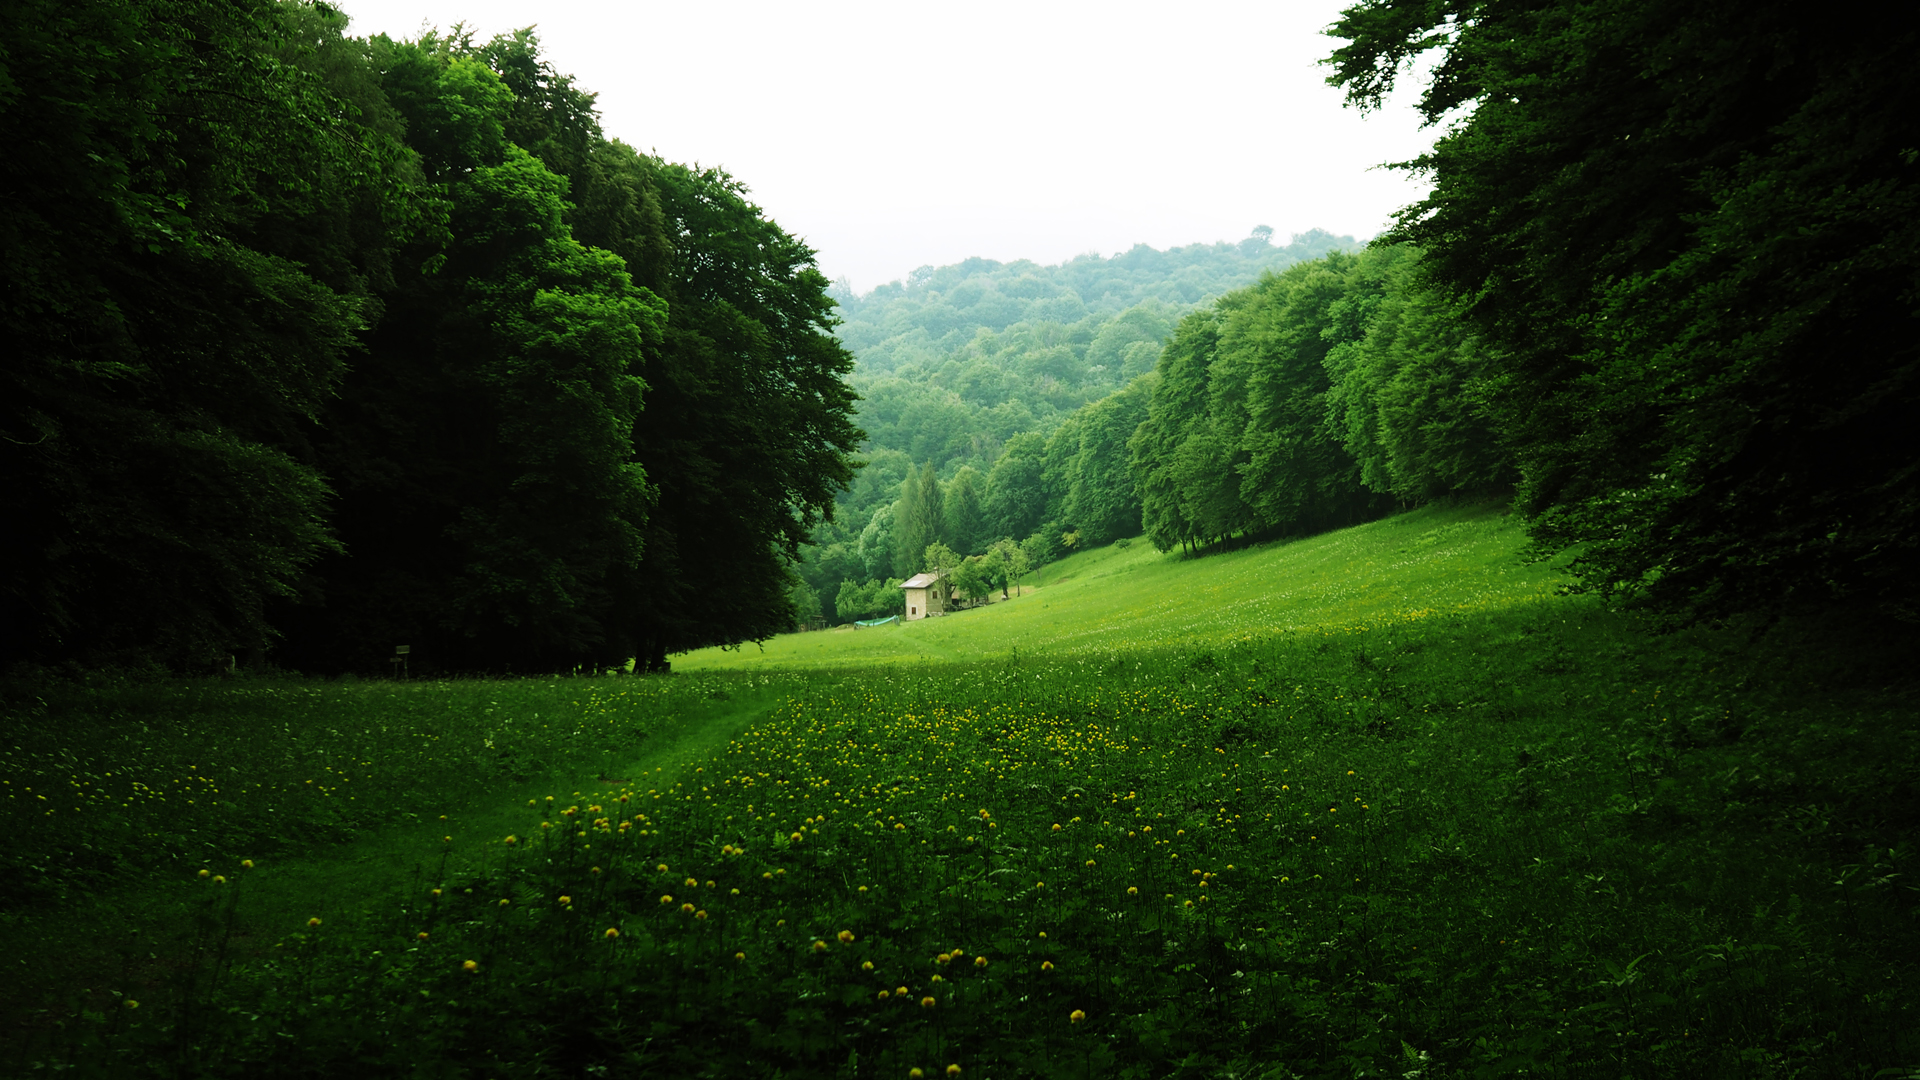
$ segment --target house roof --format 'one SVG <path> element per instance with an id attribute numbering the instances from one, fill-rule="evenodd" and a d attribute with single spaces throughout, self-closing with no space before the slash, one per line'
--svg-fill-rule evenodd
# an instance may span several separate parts
<path id="1" fill-rule="evenodd" d="M 944 575 L 929 572 L 919 574 L 901 583 L 900 587 L 904 589 L 919 588 L 929 588 L 942 579 Z"/>

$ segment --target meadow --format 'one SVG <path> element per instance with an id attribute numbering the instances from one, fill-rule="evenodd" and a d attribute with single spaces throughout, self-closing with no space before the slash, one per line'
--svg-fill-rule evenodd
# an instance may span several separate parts
<path id="1" fill-rule="evenodd" d="M 1132 545 L 1073 556 L 1012 602 L 906 627 L 793 635 L 739 651 L 678 657 L 674 675 L 395 684 L 284 681 L 8 686 L 6 940 L 15 973 L 0 1070 L 153 1075 L 995 1077 L 1920 1076 L 1920 946 L 1911 876 L 1920 749 L 1899 645 L 1815 624 L 1658 634 L 1593 599 L 1554 596 L 1552 569 L 1517 563 L 1518 533 L 1496 509 L 1458 507 L 1191 561 Z"/>

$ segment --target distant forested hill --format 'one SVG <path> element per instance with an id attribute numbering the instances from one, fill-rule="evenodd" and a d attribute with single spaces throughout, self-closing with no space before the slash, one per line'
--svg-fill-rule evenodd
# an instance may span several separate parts
<path id="1" fill-rule="evenodd" d="M 894 500 L 910 465 L 931 461 L 946 480 L 969 465 L 985 476 L 1011 438 L 1030 431 L 1048 436 L 1080 407 L 1113 394 L 1134 378 L 1153 369 L 1166 338 L 1184 314 L 1205 301 L 1257 281 L 1262 273 L 1358 246 L 1354 238 L 1313 230 L 1277 247 L 1264 225 L 1237 243 L 1194 244 L 1162 251 L 1142 244 L 1112 258 L 1089 254 L 1054 266 L 976 258 L 942 268 L 924 267 L 859 296 L 842 282 L 832 290 L 844 320 L 837 334 L 858 359 L 850 381 L 862 396 L 857 419 L 867 434 L 867 467 L 840 503 L 856 534 L 877 505 Z"/>
<path id="2" fill-rule="evenodd" d="M 1265 225 L 1237 243 L 1194 244 L 1162 251 L 1142 244 L 1112 258 L 1088 254 L 1054 266 L 976 258 L 941 268 L 927 267 L 858 296 L 843 281 L 831 291 L 844 321 L 836 333 L 858 361 L 849 381 L 861 395 L 857 420 L 867 435 L 864 467 L 838 501 L 835 521 L 820 527 L 800 569 L 805 585 L 794 597 L 804 615 L 833 604 L 843 581 L 872 582 L 867 598 L 884 611 L 885 579 L 917 572 L 921 552 L 893 527 L 906 479 L 930 468 L 946 496 L 938 536 L 964 556 L 1001 537 L 1023 538 L 1073 504 L 1082 516 L 1130 520 L 1124 531 L 1138 529 L 1138 508 L 1128 473 L 1127 438 L 1143 416 L 1149 389 L 1135 383 L 1154 370 L 1166 342 L 1185 315 L 1270 273 L 1360 246 L 1354 238 L 1313 230 L 1277 247 Z M 1125 488 L 1121 504 L 1096 514 L 1087 491 Z"/>

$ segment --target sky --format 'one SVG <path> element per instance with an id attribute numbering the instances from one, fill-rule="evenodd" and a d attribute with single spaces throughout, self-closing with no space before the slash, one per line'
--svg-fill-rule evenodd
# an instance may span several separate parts
<path id="1" fill-rule="evenodd" d="M 973 256 L 1054 264 L 1085 253 L 1112 255 L 1144 242 L 1157 248 L 1244 238 L 1256 224 L 1273 227 L 1277 243 L 1315 227 L 1365 240 L 1385 227 L 1394 210 L 1425 193 L 1419 180 L 1380 165 L 1415 157 L 1430 145 L 1435 131 L 1420 129 L 1412 81 L 1376 114 L 1346 108 L 1318 62 L 1339 44 L 1321 33 L 1352 0 L 1186 1 L 976 0 L 966 3 L 710 0 L 616 3 L 609 0 L 335 0 L 352 18 L 351 34 L 405 37 L 463 22 L 481 38 L 534 24 L 547 61 L 597 96 L 604 133 L 669 160 L 726 168 L 769 216 L 817 250 L 821 270 L 863 292 L 923 265 L 945 265 Z"/>

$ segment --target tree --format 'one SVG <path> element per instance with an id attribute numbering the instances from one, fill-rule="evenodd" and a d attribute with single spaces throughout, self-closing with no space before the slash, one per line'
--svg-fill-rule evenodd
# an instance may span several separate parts
<path id="1" fill-rule="evenodd" d="M 1047 503 L 1044 479 L 1046 440 L 1037 433 L 1025 432 L 1009 440 L 1000 459 L 995 463 L 987 479 L 987 494 L 983 513 L 986 528 L 993 533 L 1005 536 L 1027 536 L 1047 518 Z"/>
<path id="2" fill-rule="evenodd" d="M 962 553 L 976 552 L 984 543 L 983 528 L 983 514 L 979 489 L 980 481 L 979 474 L 970 465 L 961 468 L 947 487 L 943 495 L 945 522 L 944 535 L 954 549 Z"/>
<path id="3" fill-rule="evenodd" d="M 1127 443 L 1147 416 L 1155 376 L 1149 374 L 1132 381 L 1127 388 L 1086 407 L 1076 415 L 1079 446 L 1068 469 L 1068 488 L 1062 512 L 1064 519 L 1075 523 L 1087 546 L 1098 546 L 1140 531 L 1141 509 L 1129 463 Z"/>
<path id="4" fill-rule="evenodd" d="M 900 498 L 895 513 L 893 568 L 896 576 L 907 577 L 920 572 L 928 545 L 940 540 L 944 527 L 939 482 L 932 463 L 928 463 L 912 472 L 902 484 Z"/>
<path id="5" fill-rule="evenodd" d="M 1010 539 L 1002 539 L 995 542 L 989 550 L 988 555 L 991 560 L 990 567 L 1002 589 L 1004 599 L 1008 598 L 1008 585 L 1016 586 L 1030 569 L 1029 558 L 1023 547 Z"/>
<path id="6" fill-rule="evenodd" d="M 507 137 L 514 94 L 465 41 L 428 34 L 416 43 L 376 42 L 386 88 L 448 213 L 446 230 L 416 238 L 401 261 L 382 321 L 364 337 L 371 361 L 354 368 L 314 436 L 317 458 L 339 487 L 338 525 L 347 550 L 315 566 L 315 591 L 325 604 L 284 611 L 289 657 L 302 666 L 335 670 L 372 664 L 397 639 L 442 668 L 621 660 L 637 652 L 619 631 L 613 584 L 639 564 L 655 490 L 632 445 L 645 387 L 639 373 L 657 358 L 670 319 L 662 297 L 634 283 L 618 256 L 579 244 L 566 224 L 568 183 Z M 784 574 L 768 590 L 785 592 Z"/>
<path id="7" fill-rule="evenodd" d="M 1518 495 L 1539 555 L 1579 548 L 1572 565 L 1582 588 L 1628 596 L 1678 621 L 1842 603 L 1868 606 L 1912 622 L 1920 608 L 1920 442 L 1920 368 L 1913 285 L 1920 253 L 1920 194 L 1910 121 L 1920 100 L 1920 22 L 1910 10 L 1869 25 L 1784 0 L 1721 7 L 1660 0 L 1487 0 L 1428 3 L 1369 0 L 1349 8 L 1333 32 L 1348 41 L 1330 60 L 1351 104 L 1374 108 L 1419 52 L 1441 51 L 1419 107 L 1430 122 L 1463 115 L 1412 167 L 1433 180 L 1429 196 L 1400 213 L 1392 236 L 1423 247 L 1422 274 L 1455 303 L 1489 346 L 1491 404 L 1517 459 Z"/>
<path id="8" fill-rule="evenodd" d="M 813 250 L 787 233 L 747 199 L 744 185 L 723 171 L 654 163 L 653 180 L 673 251 L 665 287 L 669 316 L 661 348 L 641 373 L 649 387 L 649 419 L 634 430 L 634 454 L 660 491 L 648 518 L 644 555 L 636 570 L 615 580 L 615 599 L 624 616 L 619 629 L 657 667 L 669 652 L 761 638 L 779 630 L 778 614 L 768 603 L 816 524 L 832 516 L 835 497 L 853 478 L 852 452 L 863 437 L 850 418 L 855 396 L 843 380 L 853 360 L 831 333 L 837 319 Z"/>
<path id="9" fill-rule="evenodd" d="M 1241 497 L 1265 528 L 1292 532 L 1318 530 L 1353 523 L 1383 509 L 1383 500 L 1362 485 L 1357 464 L 1327 423 L 1330 380 L 1323 360 L 1332 343 L 1330 309 L 1348 293 L 1355 257 L 1337 252 L 1321 259 L 1264 278 L 1228 316 L 1211 376 L 1215 415 L 1221 412 L 1220 401 L 1243 402 L 1246 420 L 1240 448 L 1248 455 L 1239 469 Z"/>
<path id="10" fill-rule="evenodd" d="M 13 657 L 201 665 L 270 643 L 269 604 L 302 591 L 305 568 L 336 544 L 326 521 L 330 485 L 308 456 L 304 428 L 339 387 L 357 331 L 378 308 L 370 299 L 403 235 L 435 216 L 386 117 L 349 104 L 307 60 L 343 26 L 262 0 L 143 0 L 79 5 L 23 0 L 0 9 L 0 128 L 10 152 L 0 162 L 0 316 L 9 360 L 0 371 L 0 557 L 0 650 Z"/>
<path id="11" fill-rule="evenodd" d="M 981 556 L 971 556 L 962 560 L 954 567 L 951 578 L 952 585 L 956 588 L 972 603 L 990 597 L 993 582 L 987 560 Z"/>
<path id="12" fill-rule="evenodd" d="M 963 559 L 942 542 L 936 540 L 926 547 L 920 565 L 923 571 L 942 576 L 948 575 Z"/>

